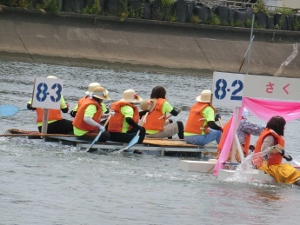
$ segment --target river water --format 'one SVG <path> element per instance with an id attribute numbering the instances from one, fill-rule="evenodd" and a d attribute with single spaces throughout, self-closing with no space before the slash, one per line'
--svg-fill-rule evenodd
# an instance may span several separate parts
<path id="1" fill-rule="evenodd" d="M 299 224 L 299 211 L 300 187 L 289 185 L 268 185 L 255 183 L 229 182 L 220 182 L 214 175 L 180 171 L 178 167 L 181 158 L 173 157 L 156 157 L 148 155 L 96 154 L 85 153 L 71 146 L 59 146 L 55 143 L 23 138 L 8 139 L 0 137 L 0 191 L 0 225 L 21 224 L 123 224 L 149 224 L 153 225 L 178 224 L 182 225 L 197 224 Z M 143 99 L 149 97 L 152 88 L 158 85 L 164 86 L 167 91 L 167 98 L 173 106 L 183 108 L 177 119 L 185 122 L 189 108 L 203 89 L 211 89 L 212 76 L 202 75 L 196 76 L 141 72 L 119 71 L 111 69 L 101 69 L 2 61 L 0 65 L 0 105 L 11 104 L 23 109 L 31 97 L 34 78 L 54 75 L 64 80 L 63 94 L 73 108 L 79 98 L 83 96 L 89 83 L 98 81 L 109 90 L 111 98 L 115 100 L 121 99 L 124 89 L 134 88 Z M 1 134 L 8 129 L 13 128 L 36 130 L 35 113 L 27 110 L 10 117 L 1 117 Z M 287 153 L 295 157 L 300 155 L 298 144 L 299 120 L 287 123 L 285 136 Z M 218 108 L 224 124 L 230 116 L 232 108 Z M 250 121 L 265 123 L 250 115 Z M 65 115 L 66 119 L 71 119 L 70 115 Z"/>

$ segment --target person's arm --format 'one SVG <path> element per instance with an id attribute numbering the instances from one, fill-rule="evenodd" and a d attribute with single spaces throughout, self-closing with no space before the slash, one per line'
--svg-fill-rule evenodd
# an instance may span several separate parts
<path id="1" fill-rule="evenodd" d="M 219 126 L 213 121 L 209 121 L 208 123 L 207 121 L 207 126 L 208 124 L 209 128 L 216 130 L 221 130 L 222 132 L 222 128 Z"/>
<path id="2" fill-rule="evenodd" d="M 140 126 L 136 123 L 134 122 L 132 118 L 128 117 L 125 118 L 125 119 L 128 124 L 134 128 L 140 129 L 139 128 Z"/>
<path id="3" fill-rule="evenodd" d="M 207 106 L 202 112 L 204 118 L 206 119 L 208 127 L 215 130 L 220 130 L 222 131 L 223 129 L 215 123 L 215 119 L 214 110 L 211 108 L 213 107 Z"/>
<path id="4" fill-rule="evenodd" d="M 92 119 L 97 110 L 96 106 L 94 105 L 89 105 L 86 109 L 84 115 L 84 122 L 92 126 L 97 127 L 102 131 L 106 130 L 105 129 L 105 128 L 94 120 Z"/>
<path id="5" fill-rule="evenodd" d="M 165 112 L 169 112 L 172 116 L 176 116 L 181 112 L 181 108 L 177 109 L 173 108 L 173 106 L 171 106 L 171 104 L 167 101 L 165 101 L 163 107 L 163 113 Z"/>
<path id="6" fill-rule="evenodd" d="M 139 117 L 140 119 L 148 112 L 150 111 L 148 110 L 144 110 L 139 112 Z"/>
<path id="7" fill-rule="evenodd" d="M 75 118 L 75 117 L 77 113 L 77 111 L 72 110 L 70 113 L 71 116 Z"/>
<path id="8" fill-rule="evenodd" d="M 68 113 L 69 109 L 69 104 L 65 102 L 65 100 L 63 96 L 61 96 L 60 105 L 61 111 L 64 113 Z"/>
<path id="9" fill-rule="evenodd" d="M 32 107 L 32 102 L 33 101 L 29 100 L 27 105 L 27 109 L 30 110 L 36 110 L 36 108 Z"/>
<path id="10" fill-rule="evenodd" d="M 78 107 L 78 102 L 75 107 L 71 110 L 70 115 L 75 118 L 75 117 L 77 113 Z"/>
<path id="11" fill-rule="evenodd" d="M 268 156 L 272 154 L 273 153 L 275 153 L 272 150 L 273 146 L 274 148 L 275 142 L 275 138 L 271 135 L 269 135 L 265 137 L 263 141 L 262 148 L 261 146 L 261 151 L 266 153 Z"/>
<path id="12" fill-rule="evenodd" d="M 181 111 L 181 108 L 177 109 L 177 110 L 173 108 L 171 112 L 169 113 L 173 116 L 177 116 Z"/>
<path id="13" fill-rule="evenodd" d="M 101 104 L 102 110 L 102 114 L 108 114 L 110 110 L 109 111 L 109 107 L 106 107 L 105 103 L 103 101 Z"/>
<path id="14" fill-rule="evenodd" d="M 125 118 L 125 120 L 128 124 L 134 128 L 138 129 L 141 127 L 136 123 L 135 123 L 133 119 L 132 119 L 134 115 L 134 109 L 129 106 L 124 106 L 121 108 L 121 112 Z"/>
<path id="15" fill-rule="evenodd" d="M 31 103 L 28 103 L 27 105 L 27 109 L 30 110 L 36 110 L 36 108 L 32 107 Z"/>
<path id="16" fill-rule="evenodd" d="M 276 153 L 280 153 L 281 156 L 288 161 L 292 161 L 293 159 L 290 155 L 286 155 L 283 146 L 282 146 L 278 144 L 275 145 L 275 140 L 273 136 L 271 134 L 264 139 L 262 147 L 262 151 L 266 153 L 268 157 L 272 154 Z"/>

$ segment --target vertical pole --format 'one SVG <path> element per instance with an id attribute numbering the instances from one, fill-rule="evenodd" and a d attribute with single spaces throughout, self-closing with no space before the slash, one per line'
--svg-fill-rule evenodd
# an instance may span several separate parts
<path id="1" fill-rule="evenodd" d="M 44 134 L 47 134 L 48 120 L 48 109 L 43 109 L 43 117 L 42 128 L 42 132 L 40 133 Z"/>
<path id="2" fill-rule="evenodd" d="M 237 149 L 240 156 L 240 160 L 243 161 L 245 157 L 244 156 L 243 150 L 242 150 L 240 142 L 239 142 L 237 134 L 235 134 L 235 140 L 234 138 L 236 145 Z"/>
<path id="3" fill-rule="evenodd" d="M 242 161 L 245 158 L 243 152 L 241 145 L 238 139 L 237 133 L 237 129 L 239 125 L 239 114 L 240 108 L 238 107 L 235 108 L 235 112 L 236 120 L 234 130 L 234 138 L 232 147 L 231 156 L 231 162 L 236 162 L 235 157 L 236 151 L 237 149 L 240 156 L 240 160 Z"/>
<path id="4" fill-rule="evenodd" d="M 255 16 L 253 13 L 252 18 L 251 32 L 250 37 L 250 46 L 248 55 L 247 68 L 247 75 L 248 75 L 250 63 L 251 53 L 252 42 L 253 32 L 254 20 Z"/>
<path id="5" fill-rule="evenodd" d="M 235 117 L 234 132 L 234 136 L 236 136 L 237 126 L 238 128 L 239 122 L 238 120 L 239 110 L 241 108 L 237 107 L 235 109 Z M 235 145 L 237 145 L 236 141 L 235 140 L 234 138 L 233 141 L 231 149 L 231 162 L 236 162 L 235 157 L 236 150 Z"/>

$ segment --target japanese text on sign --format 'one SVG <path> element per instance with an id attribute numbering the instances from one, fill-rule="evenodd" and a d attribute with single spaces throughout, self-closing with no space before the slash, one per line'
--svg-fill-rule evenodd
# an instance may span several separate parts
<path id="1" fill-rule="evenodd" d="M 213 98 L 213 104 L 224 106 L 237 107 L 241 106 L 242 101 L 242 97 L 268 98 L 271 99 L 294 100 L 300 100 L 300 79 L 283 77 L 264 76 L 252 75 L 247 75 L 232 73 L 214 72 L 213 82 L 213 86 L 212 90 L 214 95 Z"/>

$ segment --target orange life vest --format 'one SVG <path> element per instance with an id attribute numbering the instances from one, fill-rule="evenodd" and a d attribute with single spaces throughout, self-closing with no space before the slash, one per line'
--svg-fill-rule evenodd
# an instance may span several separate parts
<path id="1" fill-rule="evenodd" d="M 244 152 L 246 156 L 249 154 L 250 143 L 251 137 L 250 133 L 247 133 L 246 138 L 245 136 L 244 148 Z"/>
<path id="2" fill-rule="evenodd" d="M 232 122 L 232 117 L 231 117 L 228 122 L 224 125 L 222 135 L 220 141 L 218 145 L 218 150 L 220 153 L 224 145 L 224 143 L 228 134 L 230 126 Z"/>
<path id="3" fill-rule="evenodd" d="M 157 130 L 161 131 L 163 130 L 166 119 L 166 115 L 162 113 L 162 109 L 166 99 L 160 98 L 158 98 L 155 106 L 153 110 L 150 112 L 149 113 L 145 122 L 143 125 L 143 127 L 147 130 Z"/>
<path id="4" fill-rule="evenodd" d="M 230 126 L 232 122 L 232 116 L 229 121 L 224 125 L 222 135 L 220 141 L 218 145 L 218 151 L 220 152 L 222 149 L 224 145 L 225 140 L 228 134 Z M 245 136 L 244 148 L 244 152 L 246 156 L 248 155 L 249 151 L 251 137 L 250 133 L 247 133 L 246 138 Z"/>
<path id="5" fill-rule="evenodd" d="M 86 108 L 90 105 L 95 105 L 97 109 L 97 111 L 92 118 L 95 122 L 100 123 L 100 118 L 102 113 L 102 109 L 101 106 L 96 100 L 88 98 L 81 98 L 78 102 L 78 109 L 75 117 L 73 121 L 73 126 L 81 130 L 88 131 L 97 131 L 99 128 L 95 126 L 92 126 L 88 124 L 84 121 L 84 116 Z"/>
<path id="6" fill-rule="evenodd" d="M 208 127 L 206 120 L 203 116 L 202 112 L 205 108 L 209 106 L 216 112 L 215 108 L 213 107 L 208 103 L 206 103 L 196 102 L 191 108 L 189 114 L 187 122 L 184 131 L 186 132 L 198 134 L 202 134 L 202 131 L 208 132 L 206 131 Z M 206 124 L 204 127 L 204 123 Z"/>
<path id="7" fill-rule="evenodd" d="M 271 129 L 266 128 L 261 134 L 258 139 L 256 143 L 254 153 L 258 153 L 261 152 L 261 148 L 264 140 L 268 135 L 272 135 L 275 139 L 275 145 L 278 144 L 279 144 L 284 147 L 284 139 L 279 135 Z M 276 165 L 281 164 L 282 160 L 282 155 L 281 157 L 280 153 L 271 153 L 267 161 L 269 166 L 272 165 Z M 253 162 L 253 164 L 257 166 L 258 167 L 262 165 L 263 159 L 262 157 L 254 157 Z"/>
<path id="8" fill-rule="evenodd" d="M 130 106 L 134 111 L 133 118 L 132 118 L 135 123 L 138 123 L 139 117 L 139 113 L 138 108 L 134 105 L 128 102 L 118 101 L 119 102 L 114 102 L 111 106 L 111 111 L 112 109 L 115 113 L 113 117 L 111 117 L 111 118 L 108 125 L 108 131 L 111 132 L 122 132 L 123 125 L 125 117 L 124 116 L 121 112 L 121 108 L 124 106 Z M 128 128 L 131 129 L 131 126 Z"/>
<path id="9" fill-rule="evenodd" d="M 60 109 L 49 109 L 48 112 L 48 121 L 53 120 L 62 120 L 61 111 Z M 43 121 L 43 117 L 44 109 L 42 108 L 36 108 L 37 118 L 36 117 L 36 122 L 38 123 Z"/>

